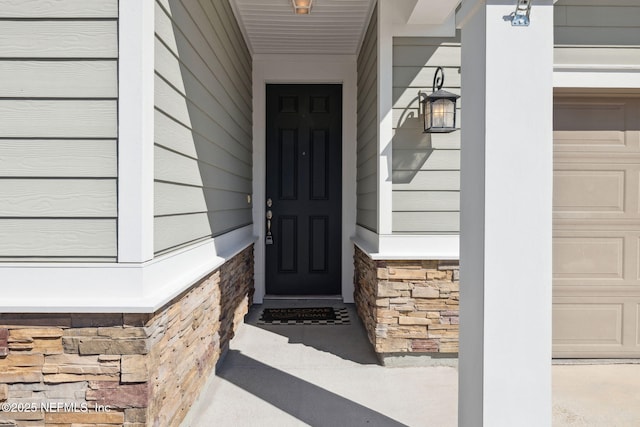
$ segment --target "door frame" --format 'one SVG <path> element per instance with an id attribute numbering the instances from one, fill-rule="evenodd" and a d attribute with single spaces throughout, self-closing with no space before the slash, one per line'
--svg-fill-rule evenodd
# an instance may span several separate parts
<path id="1" fill-rule="evenodd" d="M 252 211 L 254 234 L 257 239 L 254 250 L 254 280 L 255 286 L 254 303 L 262 303 L 265 295 L 265 249 L 264 245 L 266 224 L 265 217 L 266 213 L 265 202 L 266 158 L 265 154 L 266 138 L 266 84 L 342 84 L 342 229 L 341 243 L 342 249 L 341 286 L 343 302 L 354 303 L 353 294 L 354 289 L 353 280 L 353 244 L 350 238 L 355 235 L 356 227 L 356 104 L 357 88 L 356 55 L 304 55 L 296 54 L 286 55 L 254 54 L 253 60 L 253 184 Z"/>
<path id="2" fill-rule="evenodd" d="M 266 293 L 283 296 L 322 295 L 341 296 L 342 178 L 342 84 L 267 84 L 266 139 L 266 195 L 274 201 L 267 213 L 273 212 L 271 223 L 273 245 L 265 247 Z M 281 101 L 291 97 L 295 100 L 295 105 L 288 105 L 288 111 Z M 316 179 L 324 180 L 324 185 L 316 186 Z M 314 100 L 325 100 L 317 105 Z M 285 271 L 280 270 L 288 265 L 289 269 Z M 289 232 L 283 232 L 286 227 L 290 228 Z"/>

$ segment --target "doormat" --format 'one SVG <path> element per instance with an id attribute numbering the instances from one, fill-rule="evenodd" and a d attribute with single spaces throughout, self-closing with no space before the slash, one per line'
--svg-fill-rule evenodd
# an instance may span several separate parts
<path id="1" fill-rule="evenodd" d="M 286 325 L 345 325 L 350 323 L 347 308 L 319 307 L 305 307 L 303 308 L 265 308 L 262 312 L 257 324 Z"/>

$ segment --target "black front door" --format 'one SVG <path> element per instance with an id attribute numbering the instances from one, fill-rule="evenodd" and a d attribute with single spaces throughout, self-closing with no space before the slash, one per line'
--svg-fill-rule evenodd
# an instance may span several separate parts
<path id="1" fill-rule="evenodd" d="M 268 294 L 281 295 L 316 295 L 341 294 L 341 181 L 342 85 L 266 85 L 266 203 L 267 219 L 271 211 L 270 228 L 272 240 L 267 235 L 266 248 L 266 290 Z"/>

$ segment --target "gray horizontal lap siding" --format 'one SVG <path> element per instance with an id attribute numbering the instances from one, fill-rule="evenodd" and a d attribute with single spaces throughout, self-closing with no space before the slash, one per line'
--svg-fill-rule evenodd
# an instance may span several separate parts
<path id="1" fill-rule="evenodd" d="M 378 135 L 376 130 L 378 126 L 377 105 L 377 7 L 373 13 L 372 17 L 364 38 L 357 62 L 357 84 L 358 88 L 357 105 L 357 224 L 372 231 L 376 232 L 378 219 L 377 214 L 378 175 L 377 166 L 378 155 L 377 142 Z"/>
<path id="2" fill-rule="evenodd" d="M 392 228 L 394 233 L 405 234 L 454 234 L 459 232 L 460 186 L 460 131 L 447 134 L 424 134 L 418 99 L 419 90 L 431 93 L 434 73 L 438 66 L 442 66 L 445 73 L 445 89 L 460 95 L 460 78 L 461 52 L 459 38 L 394 38 L 393 53 L 393 161 Z M 459 128 L 461 120 L 459 99 L 457 123 Z"/>
<path id="3" fill-rule="evenodd" d="M 64 0 L 53 2 L 27 2 L 20 0 L 5 0 L 0 8 L 0 261 L 115 261 L 117 256 L 117 42 L 118 0 Z"/>
<path id="4" fill-rule="evenodd" d="M 252 128 L 251 57 L 227 0 L 182 2 L 177 0 L 158 0 L 156 4 L 155 23 L 155 168 L 154 209 L 155 219 L 154 248 L 156 255 L 251 224 L 251 205 L 246 197 L 252 192 Z"/>
<path id="5" fill-rule="evenodd" d="M 559 65 L 566 65 L 577 66 L 594 64 L 624 66 L 640 66 L 640 3 L 634 0 L 619 0 L 603 2 L 595 6 L 593 0 L 559 0 L 554 7 L 554 64 Z"/>

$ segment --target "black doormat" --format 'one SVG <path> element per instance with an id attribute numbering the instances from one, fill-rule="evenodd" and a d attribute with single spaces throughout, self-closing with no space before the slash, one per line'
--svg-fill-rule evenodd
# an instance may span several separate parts
<path id="1" fill-rule="evenodd" d="M 290 325 L 300 324 L 303 325 L 340 325 L 349 324 L 348 310 L 345 308 L 321 307 L 303 307 L 299 308 L 265 308 L 262 312 L 257 324 Z"/>

